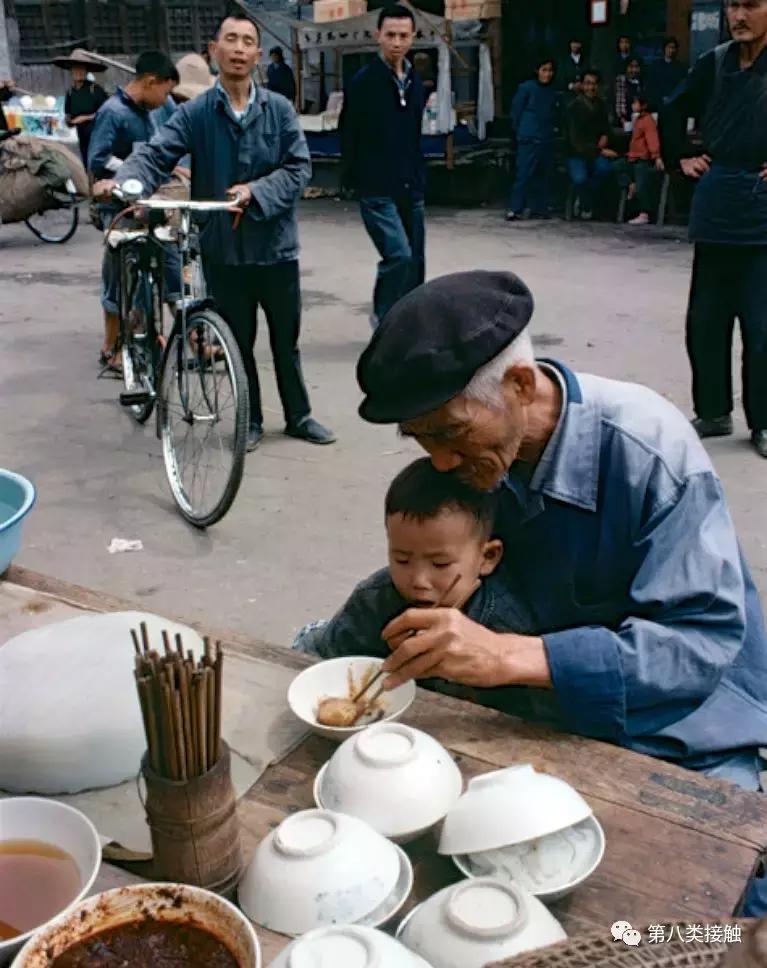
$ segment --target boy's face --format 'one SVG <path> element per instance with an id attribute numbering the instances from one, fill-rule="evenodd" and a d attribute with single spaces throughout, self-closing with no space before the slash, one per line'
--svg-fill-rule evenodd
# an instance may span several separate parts
<path id="1" fill-rule="evenodd" d="M 473 591 L 479 578 L 491 574 L 495 569 L 503 552 L 500 540 L 486 540 L 480 532 L 476 520 L 468 513 L 447 508 L 432 518 L 420 519 L 398 513 L 388 516 L 386 522 L 391 577 L 399 593 L 411 604 L 426 607 L 436 604 L 448 590 L 457 575 L 462 576 L 444 606 L 451 607 L 464 604 Z"/>

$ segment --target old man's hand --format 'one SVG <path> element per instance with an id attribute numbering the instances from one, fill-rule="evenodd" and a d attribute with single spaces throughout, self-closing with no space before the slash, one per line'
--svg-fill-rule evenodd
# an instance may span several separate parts
<path id="1" fill-rule="evenodd" d="M 451 608 L 421 609 L 406 610 L 383 629 L 382 636 L 393 651 L 383 666 L 389 674 L 383 684 L 388 690 L 412 679 L 437 677 L 468 686 L 484 688 L 512 685 L 532 685 L 546 688 L 551 685 L 550 672 L 543 642 L 541 638 L 494 632 L 466 617 L 460 610 Z"/>

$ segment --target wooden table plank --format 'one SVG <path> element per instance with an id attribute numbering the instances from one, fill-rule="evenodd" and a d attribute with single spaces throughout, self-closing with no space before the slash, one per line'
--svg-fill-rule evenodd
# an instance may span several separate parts
<path id="1" fill-rule="evenodd" d="M 571 934 L 593 927 L 603 929 L 619 917 L 638 923 L 681 921 L 720 921 L 735 912 L 744 885 L 767 839 L 767 798 L 614 746 L 548 730 L 483 707 L 421 690 L 404 720 L 432 734 L 451 750 L 466 777 L 523 761 L 564 778 L 582 792 L 605 828 L 608 846 L 603 864 L 582 888 L 552 908 Z M 312 736 L 284 760 L 269 768 L 238 805 L 246 858 L 256 845 L 287 813 L 312 806 L 312 783 L 317 770 L 333 751 L 333 744 Z M 97 612 L 144 607 L 14 567 L 8 579 Z M 417 875 L 410 906 L 461 876 L 448 860 L 435 855 L 435 844 L 427 838 L 407 847 Z M 195 623 L 196 630 L 222 639 L 233 650 L 298 670 L 312 660 L 273 645 Z M 288 943 L 285 938 L 259 928 L 266 964 Z"/>

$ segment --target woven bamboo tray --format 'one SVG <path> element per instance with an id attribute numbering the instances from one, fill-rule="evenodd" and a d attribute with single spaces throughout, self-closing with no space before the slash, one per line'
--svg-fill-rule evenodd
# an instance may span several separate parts
<path id="1" fill-rule="evenodd" d="M 767 961 L 749 959 L 748 927 L 754 922 L 728 920 L 728 923 L 740 923 L 743 928 L 743 942 L 734 944 L 694 942 L 685 942 L 676 938 L 669 942 L 649 945 L 646 941 L 634 949 L 612 940 L 608 931 L 591 932 L 540 950 L 497 963 L 487 968 L 720 968 L 741 965 L 745 968 L 767 968 Z M 725 953 L 729 951 L 732 960 L 725 961 Z M 686 925 L 680 925 L 683 935 Z M 647 936 L 646 927 L 640 930 Z"/>

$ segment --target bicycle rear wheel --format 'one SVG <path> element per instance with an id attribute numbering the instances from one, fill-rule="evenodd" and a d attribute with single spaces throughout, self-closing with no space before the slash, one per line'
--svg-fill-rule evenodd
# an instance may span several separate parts
<path id="1" fill-rule="evenodd" d="M 174 326 L 164 354 L 160 379 L 158 420 L 166 472 L 173 496 L 183 516 L 196 527 L 205 528 L 220 520 L 231 506 L 241 483 L 247 440 L 249 403 L 247 381 L 240 351 L 228 325 L 214 311 L 202 310 L 187 317 L 187 337 L 185 341 L 179 322 Z"/>
<path id="2" fill-rule="evenodd" d="M 157 374 L 160 362 L 160 349 L 157 338 L 162 318 L 162 297 L 157 275 L 150 269 L 142 269 L 137 255 L 131 254 L 124 256 L 121 291 L 122 298 L 121 313 L 121 359 L 126 393 L 143 396 L 140 402 L 126 404 L 126 408 L 139 423 L 145 423 L 153 412 L 156 396 Z"/>
<path id="3" fill-rule="evenodd" d="M 70 206 L 52 208 L 33 214 L 24 221 L 27 226 L 37 238 L 44 242 L 52 244 L 62 244 L 66 242 L 74 235 L 79 223 L 79 209 L 74 203 Z"/>

